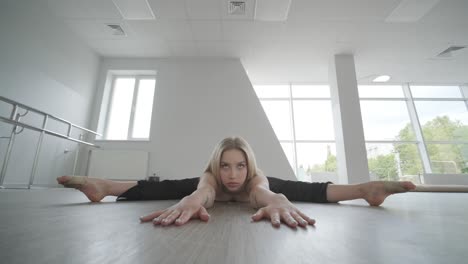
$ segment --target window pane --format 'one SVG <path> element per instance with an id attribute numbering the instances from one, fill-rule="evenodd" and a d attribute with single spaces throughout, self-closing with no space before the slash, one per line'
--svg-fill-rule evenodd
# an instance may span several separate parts
<path id="1" fill-rule="evenodd" d="M 293 140 L 292 131 L 291 121 L 290 114 L 290 106 L 289 101 L 261 101 L 264 110 L 276 135 L 279 140 Z"/>
<path id="2" fill-rule="evenodd" d="M 326 181 L 323 176 L 327 177 L 328 172 L 330 176 L 336 174 L 337 169 L 336 152 L 336 147 L 334 143 L 297 143 L 296 146 L 297 150 L 298 168 L 297 176 L 298 180 L 303 181 L 311 182 L 312 181 Z"/>
<path id="3" fill-rule="evenodd" d="M 254 88 L 258 98 L 288 98 L 290 97 L 289 86 L 290 85 L 255 85 Z"/>
<path id="4" fill-rule="evenodd" d="M 359 97 L 362 98 L 404 98 L 404 94 L 401 86 L 397 85 L 359 85 L 358 87 Z"/>
<path id="5" fill-rule="evenodd" d="M 292 85 L 292 92 L 293 98 L 330 98 L 330 90 L 328 85 Z"/>
<path id="6" fill-rule="evenodd" d="M 427 148 L 428 152 L 430 158 L 431 166 L 433 173 L 448 174 L 453 174 L 468 173 L 468 144 L 427 144 Z"/>
<path id="7" fill-rule="evenodd" d="M 133 138 L 149 138 L 150 129 L 152 112 L 153 101 L 155 88 L 155 79 L 143 79 L 139 81 L 139 86 L 136 105 L 134 121 L 132 135 Z"/>
<path id="8" fill-rule="evenodd" d="M 410 86 L 411 92 L 413 97 L 416 98 L 462 98 L 462 94 L 461 94 L 459 86 Z"/>
<path id="9" fill-rule="evenodd" d="M 293 170 L 294 172 L 295 170 L 294 157 L 294 153 L 293 144 L 291 143 L 281 143 L 282 148 L 288 160 L 290 165 Z"/>
<path id="10" fill-rule="evenodd" d="M 293 100 L 296 140 L 335 140 L 331 101 L 303 101 Z"/>
<path id="11" fill-rule="evenodd" d="M 420 176 L 423 172 L 423 170 L 420 155 L 416 144 L 366 144 L 369 170 L 371 180 L 399 180 L 412 181 L 413 183 L 420 184 L 421 182 Z"/>
<path id="12" fill-rule="evenodd" d="M 360 102 L 365 138 L 367 140 L 415 140 L 414 132 L 412 127 L 407 109 L 406 103 L 397 101 L 362 101 Z"/>
<path id="13" fill-rule="evenodd" d="M 109 115 L 109 119 L 107 129 L 107 135 L 106 139 L 113 140 L 123 140 L 127 139 L 130 116 L 133 98 L 135 79 L 133 78 L 116 78 L 112 95 L 111 107 Z"/>
<path id="14" fill-rule="evenodd" d="M 468 114 L 464 102 L 450 102 L 434 101 L 418 102 L 415 102 L 416 108 L 422 128 L 424 137 L 426 141 L 437 140 L 468 140 Z"/>

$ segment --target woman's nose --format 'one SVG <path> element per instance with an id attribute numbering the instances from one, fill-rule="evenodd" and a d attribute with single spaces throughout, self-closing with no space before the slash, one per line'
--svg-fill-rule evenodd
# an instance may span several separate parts
<path id="1" fill-rule="evenodd" d="M 235 168 L 233 168 L 230 170 L 229 177 L 231 178 L 235 178 L 237 175 Z"/>

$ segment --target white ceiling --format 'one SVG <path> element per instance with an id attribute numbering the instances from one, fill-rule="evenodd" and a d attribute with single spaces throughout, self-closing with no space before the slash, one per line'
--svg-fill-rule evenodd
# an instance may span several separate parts
<path id="1" fill-rule="evenodd" d="M 425 4 L 436 3 L 424 16 L 416 21 L 391 23 L 385 21 L 402 1 L 398 0 L 292 0 L 287 21 L 274 22 L 256 21 L 251 16 L 247 19 L 234 19 L 227 16 L 225 0 L 148 0 L 155 15 L 156 20 L 124 20 L 112 0 L 47 0 L 51 11 L 83 39 L 85 43 L 102 56 L 121 57 L 237 57 L 241 59 L 253 83 L 328 82 L 328 62 L 333 54 L 344 52 L 354 53 L 358 82 L 367 82 L 374 74 L 387 74 L 392 76 L 392 82 L 433 83 L 468 83 L 468 48 L 453 53 L 452 58 L 438 59 L 433 57 L 451 45 L 468 45 L 468 0 L 403 0 L 423 11 Z M 105 23 L 120 23 L 128 35 L 123 37 L 112 36 L 106 28 Z M 248 0 L 250 6 L 255 6 L 255 0 Z"/>

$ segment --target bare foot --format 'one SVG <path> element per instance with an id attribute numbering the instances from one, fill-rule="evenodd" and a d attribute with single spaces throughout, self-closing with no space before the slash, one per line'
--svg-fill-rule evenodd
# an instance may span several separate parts
<path id="1" fill-rule="evenodd" d="M 416 186 L 412 182 L 406 181 L 401 182 L 393 181 L 373 181 L 375 182 L 370 182 L 363 184 L 363 198 L 372 206 L 378 206 L 384 202 L 384 201 L 389 195 L 397 193 L 402 193 L 407 192 L 416 188 Z"/>
<path id="2" fill-rule="evenodd" d="M 69 188 L 75 188 L 82 192 L 87 196 L 90 201 L 94 202 L 98 202 L 102 200 L 107 194 L 107 187 L 106 180 L 94 178 L 91 178 L 83 176 L 62 176 L 57 178 L 57 182 Z"/>

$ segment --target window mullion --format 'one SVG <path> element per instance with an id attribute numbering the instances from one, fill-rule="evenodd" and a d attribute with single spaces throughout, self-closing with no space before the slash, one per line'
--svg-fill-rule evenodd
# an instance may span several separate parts
<path id="1" fill-rule="evenodd" d="M 292 132 L 293 140 L 293 161 L 295 166 L 294 171 L 295 169 L 296 178 L 298 175 L 298 167 L 297 154 L 296 139 L 295 124 L 294 113 L 294 109 L 292 97 L 292 84 L 289 84 L 289 92 L 290 112 L 290 116 Z"/>
<path id="2" fill-rule="evenodd" d="M 416 139 L 419 143 L 417 145 L 421 156 L 421 160 L 423 164 L 423 169 L 425 173 L 432 173 L 432 170 L 428 153 L 421 126 L 419 120 L 414 102 L 409 85 L 410 84 L 404 84 L 402 87 L 407 101 L 406 101 L 410 119 L 413 128 L 415 133 Z"/>
<path id="3" fill-rule="evenodd" d="M 104 138 L 108 138 L 108 129 L 110 122 L 110 113 L 113 106 L 113 99 L 115 91 L 115 87 L 117 78 L 118 77 L 114 76 L 112 78 L 111 90 L 110 93 L 108 106 L 106 110 L 105 123 L 103 135 Z"/>
<path id="4" fill-rule="evenodd" d="M 135 78 L 135 82 L 134 84 L 132 104 L 131 110 L 129 123 L 128 130 L 128 134 L 127 139 L 133 139 L 133 135 L 132 134 L 134 125 L 135 113 L 136 106 L 140 83 L 140 77 L 136 76 Z"/>
<path id="5" fill-rule="evenodd" d="M 460 87 L 460 91 L 464 99 L 464 102 L 467 110 L 468 112 L 468 85 L 460 85 L 462 86 L 458 86 Z"/>

